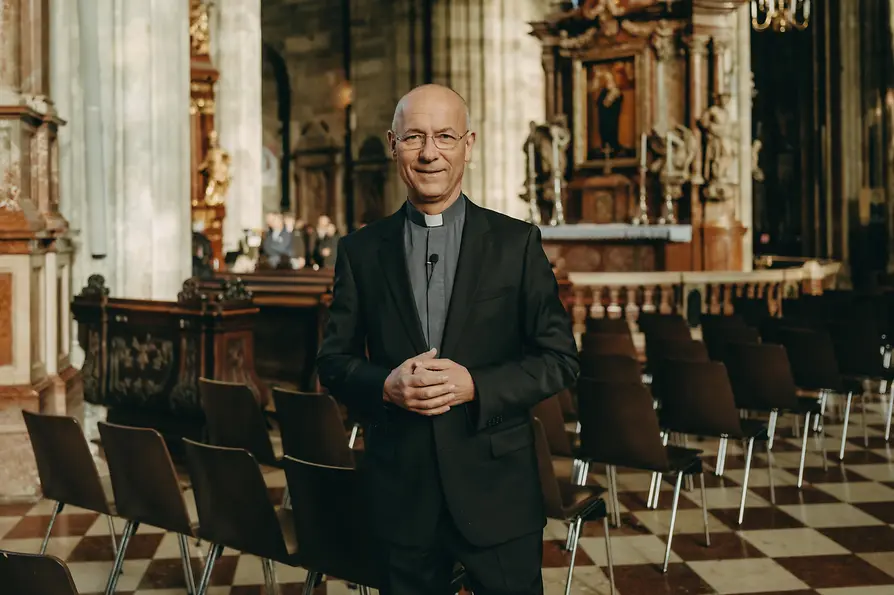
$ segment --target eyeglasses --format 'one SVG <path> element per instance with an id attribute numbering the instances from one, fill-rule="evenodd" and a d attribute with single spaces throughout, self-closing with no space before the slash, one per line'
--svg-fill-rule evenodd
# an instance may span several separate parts
<path id="1" fill-rule="evenodd" d="M 445 150 L 449 150 L 455 148 L 458 144 L 470 131 L 467 131 L 458 137 L 454 134 L 442 132 L 434 135 L 429 135 L 416 132 L 411 132 L 403 136 L 394 135 L 401 147 L 407 150 L 418 150 L 424 148 L 427 138 L 430 136 L 438 149 Z"/>

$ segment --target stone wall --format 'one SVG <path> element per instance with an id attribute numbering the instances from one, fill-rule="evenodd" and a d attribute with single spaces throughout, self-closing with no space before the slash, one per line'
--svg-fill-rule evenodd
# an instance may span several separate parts
<path id="1" fill-rule="evenodd" d="M 549 0 L 439 0 L 432 3 L 432 63 L 426 69 L 424 47 L 424 0 L 351 0 L 351 82 L 354 104 L 353 150 L 356 160 L 361 146 L 368 147 L 385 138 L 397 100 L 412 87 L 424 83 L 428 69 L 434 82 L 450 85 L 466 97 L 473 115 L 473 126 L 478 134 L 478 146 L 464 185 L 469 195 L 482 205 L 522 217 L 524 204 L 518 197 L 524 182 L 523 144 L 530 119 L 544 119 L 543 73 L 538 42 L 528 34 L 530 21 L 542 18 L 550 4 Z M 339 143 L 345 132 L 343 46 L 341 2 L 324 3 L 314 0 L 264 0 L 262 7 L 262 37 L 265 45 L 277 52 L 287 64 L 291 90 L 291 139 L 293 148 L 303 126 L 314 120 L 323 120 Z M 277 146 L 279 131 L 277 86 L 271 66 L 265 63 L 263 89 L 265 145 Z M 403 201 L 404 189 L 392 167 L 388 166 L 384 207 L 387 213 Z M 364 208 L 358 204 L 358 219 Z"/>

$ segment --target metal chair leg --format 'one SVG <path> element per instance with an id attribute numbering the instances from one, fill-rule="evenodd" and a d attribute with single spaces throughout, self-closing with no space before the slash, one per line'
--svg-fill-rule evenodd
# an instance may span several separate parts
<path id="1" fill-rule="evenodd" d="M 569 522 L 566 538 L 565 551 L 570 551 L 572 546 L 573 533 L 574 529 L 574 524 Z"/>
<path id="2" fill-rule="evenodd" d="M 55 522 L 58 515 L 63 509 L 65 505 L 61 502 L 57 502 L 52 513 L 48 527 L 39 552 L 41 555 L 45 554 L 47 549 L 50 536 Z"/>
<path id="3" fill-rule="evenodd" d="M 281 502 L 281 506 L 283 509 L 292 510 L 290 491 L 287 485 L 284 490 L 283 497 Z"/>
<path id="4" fill-rule="evenodd" d="M 371 591 L 369 587 L 361 585 L 360 587 L 359 585 L 359 595 L 371 595 Z"/>
<path id="5" fill-rule="evenodd" d="M 843 460 L 844 456 L 849 420 L 852 405 L 853 395 L 852 391 L 847 394 L 846 407 L 844 415 L 842 434 L 839 456 L 839 460 Z"/>
<path id="6" fill-rule="evenodd" d="M 767 447 L 767 452 L 768 468 L 767 466 L 769 480 L 770 498 L 771 504 L 775 505 L 776 503 L 775 486 L 773 470 L 773 454 L 768 440 Z"/>
<path id="7" fill-rule="evenodd" d="M 861 416 L 862 426 L 864 441 L 864 447 L 867 448 L 869 447 L 869 439 L 867 421 L 866 396 L 865 390 L 861 395 Z"/>
<path id="8" fill-rule="evenodd" d="M 279 595 L 279 588 L 276 576 L 274 564 L 270 559 L 263 559 L 262 562 L 265 580 L 265 586 L 267 595 Z"/>
<path id="9" fill-rule="evenodd" d="M 197 595 L 206 595 L 209 586 L 213 568 L 220 556 L 223 550 L 223 545 L 212 544 L 209 550 L 202 576 L 198 588 Z"/>
<path id="10" fill-rule="evenodd" d="M 890 389 L 888 392 L 888 407 L 886 419 L 885 434 L 885 442 L 889 441 L 891 433 L 892 417 L 894 414 L 894 382 L 892 382 Z"/>
<path id="11" fill-rule="evenodd" d="M 707 504 L 707 500 L 705 480 L 704 471 L 700 475 L 701 500 L 705 535 L 706 541 L 706 547 L 710 547 L 711 544 L 710 539 L 709 523 L 708 519 Z"/>
<path id="12" fill-rule="evenodd" d="M 191 564 L 191 561 L 187 537 L 182 534 L 178 534 L 178 541 L 184 573 L 184 579 L 186 583 L 187 591 L 188 595 L 196 595 L 196 590 L 195 579 Z"/>
<path id="13" fill-rule="evenodd" d="M 316 572 L 312 571 L 308 571 L 305 581 L 303 595 L 313 595 L 313 593 L 316 583 L 320 576 L 320 574 Z"/>
<path id="14" fill-rule="evenodd" d="M 804 430 L 802 438 L 802 445 L 798 476 L 797 486 L 800 490 L 802 486 L 806 455 L 808 436 L 809 438 L 809 431 L 811 418 L 811 414 L 807 413 L 805 417 L 805 421 Z"/>
<path id="15" fill-rule="evenodd" d="M 749 478 L 753 452 L 754 436 L 748 440 L 745 471 L 738 517 L 738 524 L 741 525 L 743 521 L 745 504 L 747 495 L 748 483 Z"/>
<path id="16" fill-rule="evenodd" d="M 663 574 L 667 572 L 675 523 L 677 512 L 679 497 L 683 479 L 683 472 L 678 473 L 674 490 L 671 517 L 668 537 L 667 540 L 666 551 L 662 570 Z"/>
<path id="17" fill-rule="evenodd" d="M 360 427 L 360 423 L 355 423 L 352 429 L 348 444 L 350 449 L 353 449 L 359 432 Z"/>
<path id="18" fill-rule="evenodd" d="M 656 484 L 657 474 L 656 472 L 652 472 L 651 477 L 650 485 L 646 504 L 648 509 L 651 505 Z"/>
<path id="19" fill-rule="evenodd" d="M 119 577 L 121 573 L 127 546 L 131 538 L 136 532 L 140 524 L 134 521 L 128 521 L 124 529 L 118 551 L 116 555 L 114 563 L 106 585 L 105 595 L 113 595 L 115 591 Z"/>
<path id="20" fill-rule="evenodd" d="M 109 527 L 110 533 L 110 537 L 112 544 L 113 550 L 116 556 L 118 552 L 118 547 L 113 519 L 111 515 L 106 515 L 107 521 Z"/>
<path id="21" fill-rule="evenodd" d="M 610 587 L 610 591 L 611 595 L 615 595 L 615 585 L 611 544 L 610 539 L 610 530 L 607 515 L 603 519 L 605 541 L 606 547 L 607 564 L 609 573 Z"/>
<path id="22" fill-rule="evenodd" d="M 772 410 L 770 413 L 768 427 L 768 450 L 772 449 L 774 442 L 777 423 L 778 417 L 778 410 Z"/>
<path id="23" fill-rule="evenodd" d="M 565 595 L 571 595 L 571 590 L 576 553 L 578 546 L 583 518 L 579 517 L 574 521 L 574 534 L 570 560 L 567 577 Z"/>

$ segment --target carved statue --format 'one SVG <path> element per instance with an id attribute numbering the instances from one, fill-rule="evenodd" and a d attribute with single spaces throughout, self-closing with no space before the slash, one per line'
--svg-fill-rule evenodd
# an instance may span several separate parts
<path id="1" fill-rule="evenodd" d="M 191 0 L 190 13 L 190 21 L 189 30 L 192 55 L 207 55 L 210 53 L 209 40 L 209 8 L 207 3 L 203 0 Z"/>
<path id="2" fill-rule="evenodd" d="M 699 124 L 703 131 L 706 142 L 703 169 L 706 182 L 705 195 L 710 198 L 726 198 L 726 188 L 732 182 L 729 178 L 729 170 L 736 156 L 736 150 L 735 143 L 737 135 L 733 123 L 726 107 L 729 100 L 728 96 L 722 96 L 719 103 L 708 108 L 700 118 Z"/>
<path id="3" fill-rule="evenodd" d="M 531 222 L 539 222 L 541 205 L 552 204 L 554 216 L 550 219 L 560 223 L 565 222 L 561 202 L 565 171 L 567 166 L 567 149 L 572 137 L 567 121 L 567 115 L 557 113 L 548 124 L 539 124 L 531 120 L 529 134 L 525 142 L 524 147 L 527 163 L 526 189 L 520 196 L 531 204 Z"/>
<path id="4" fill-rule="evenodd" d="M 765 175 L 759 164 L 759 157 L 762 146 L 762 141 L 758 139 L 754 139 L 752 143 L 752 178 L 758 182 L 763 182 L 765 179 Z"/>
<path id="5" fill-rule="evenodd" d="M 671 139 L 671 172 L 680 184 L 690 182 L 701 185 L 702 181 L 700 174 L 693 166 L 697 159 L 699 152 L 699 145 L 697 135 L 686 126 L 678 124 L 669 131 Z M 667 134 L 663 135 L 653 129 L 649 139 L 649 149 L 659 157 L 651 162 L 649 169 L 654 173 L 663 173 L 667 171 L 665 162 L 667 153 Z"/>
<path id="6" fill-rule="evenodd" d="M 231 159 L 228 153 L 219 147 L 218 135 L 216 131 L 210 131 L 209 136 L 209 147 L 204 161 L 199 167 L 199 171 L 207 175 L 208 180 L 205 192 L 205 201 L 208 206 L 222 205 L 231 180 L 229 169 Z"/>
<path id="7" fill-rule="evenodd" d="M 572 135 L 567 123 L 567 116 L 564 114 L 556 114 L 553 118 L 549 125 L 549 130 L 552 142 L 556 147 L 558 156 L 558 161 L 556 169 L 560 176 L 564 176 L 567 165 L 567 148 L 571 141 Z M 556 151 L 551 149 L 554 153 Z"/>

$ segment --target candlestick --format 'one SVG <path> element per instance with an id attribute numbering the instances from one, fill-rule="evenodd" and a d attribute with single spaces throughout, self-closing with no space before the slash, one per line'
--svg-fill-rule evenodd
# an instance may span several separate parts
<path id="1" fill-rule="evenodd" d="M 666 153 L 665 172 L 667 177 L 670 177 L 671 173 L 672 163 L 672 138 L 670 133 L 668 132 L 666 136 Z"/>
<path id="2" fill-rule="evenodd" d="M 641 139 L 641 149 L 640 164 L 641 168 L 645 168 L 647 161 L 647 134 L 642 132 Z"/>
<path id="3" fill-rule="evenodd" d="M 527 181 L 528 191 L 528 198 L 530 213 L 530 222 L 536 225 L 541 224 L 541 219 L 539 207 L 537 202 L 536 179 L 535 154 L 535 150 L 533 142 L 527 142 L 528 169 Z"/>

